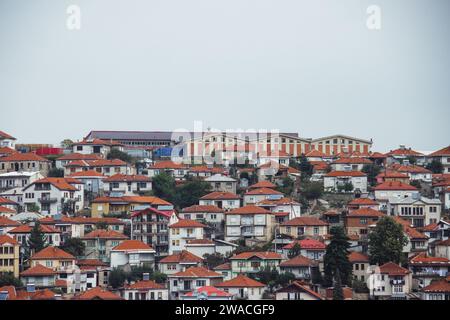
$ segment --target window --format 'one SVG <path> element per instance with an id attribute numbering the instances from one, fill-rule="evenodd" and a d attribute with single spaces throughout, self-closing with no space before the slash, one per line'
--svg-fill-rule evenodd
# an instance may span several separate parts
<path id="1" fill-rule="evenodd" d="M 313 231 L 314 235 L 318 235 L 319 233 L 319 227 L 314 227 Z"/>
<path id="2" fill-rule="evenodd" d="M 206 280 L 197 280 L 196 282 L 196 286 L 199 287 L 207 286 L 206 285 Z"/>

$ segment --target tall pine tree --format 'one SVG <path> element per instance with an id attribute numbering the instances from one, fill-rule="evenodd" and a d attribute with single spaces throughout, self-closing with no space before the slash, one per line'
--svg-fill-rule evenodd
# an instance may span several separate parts
<path id="1" fill-rule="evenodd" d="M 46 246 L 46 237 L 42 231 L 40 227 L 40 222 L 36 221 L 30 233 L 30 236 L 27 242 L 29 252 L 30 256 L 35 253 L 45 248 Z"/>
<path id="2" fill-rule="evenodd" d="M 352 265 L 348 259 L 350 243 L 348 242 L 349 238 L 345 234 L 343 227 L 339 226 L 335 226 L 330 229 L 331 239 L 330 243 L 327 247 L 324 259 L 324 285 L 328 287 L 333 286 L 333 280 L 336 276 L 338 272 L 340 280 L 344 285 L 350 285 L 352 276 Z"/>
<path id="3" fill-rule="evenodd" d="M 339 270 L 336 270 L 335 273 L 335 281 L 333 289 L 333 300 L 344 300 L 344 295 L 343 291 L 341 278 Z"/>

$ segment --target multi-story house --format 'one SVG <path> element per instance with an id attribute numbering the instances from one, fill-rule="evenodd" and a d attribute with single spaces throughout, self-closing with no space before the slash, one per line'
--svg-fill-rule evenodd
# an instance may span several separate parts
<path id="1" fill-rule="evenodd" d="M 273 252 L 242 252 L 230 258 L 231 263 L 232 275 L 233 277 L 242 274 L 254 274 L 266 268 L 275 269 L 279 270 L 279 266 L 283 258 L 280 254 Z"/>
<path id="2" fill-rule="evenodd" d="M 376 210 L 379 209 L 379 203 L 372 199 L 368 198 L 355 198 L 348 203 L 347 206 L 348 211 L 356 210 L 359 209 L 364 208 L 368 208 Z"/>
<path id="3" fill-rule="evenodd" d="M 72 145 L 72 149 L 73 153 L 88 154 L 100 154 L 105 159 L 107 155 L 111 150 L 116 149 L 123 152 L 123 145 L 120 143 L 112 140 L 90 139 L 85 139 L 78 142 L 74 142 Z"/>
<path id="4" fill-rule="evenodd" d="M 133 169 L 125 162 L 119 159 L 113 159 L 109 160 L 103 159 L 98 159 L 96 160 L 78 160 L 72 161 L 65 165 L 64 170 L 65 176 L 69 176 L 79 172 L 91 170 L 95 170 L 105 176 L 112 176 L 116 174 L 122 174 L 126 175 L 128 174 L 132 174 Z"/>
<path id="5" fill-rule="evenodd" d="M 288 257 L 289 252 L 297 243 L 300 247 L 300 254 L 308 259 L 318 261 L 322 261 L 326 251 L 326 245 L 323 241 L 307 238 L 300 240 L 296 240 L 282 247 L 281 253 L 282 253 L 284 257 Z"/>
<path id="6" fill-rule="evenodd" d="M 6 216 L 4 216 L 0 215 L 0 235 L 2 235 L 6 234 L 11 230 L 21 225 L 22 224 L 18 222 L 11 219 Z"/>
<path id="7" fill-rule="evenodd" d="M 435 245 L 435 255 L 438 257 L 444 257 L 448 259 L 450 259 L 450 238 L 446 240 L 438 241 Z"/>
<path id="8" fill-rule="evenodd" d="M 203 265 L 203 259 L 197 256 L 186 250 L 181 251 L 167 256 L 161 259 L 158 264 L 159 268 L 159 271 L 168 275 L 173 274 L 184 271 L 191 267 L 197 267 Z"/>
<path id="9" fill-rule="evenodd" d="M 19 277 L 19 262 L 20 246 L 18 242 L 14 239 L 7 235 L 0 235 L 0 274 L 7 273 L 11 272 L 15 277 Z"/>
<path id="10" fill-rule="evenodd" d="M 344 191 L 345 186 L 353 186 L 352 192 L 367 193 L 367 175 L 360 171 L 333 171 L 328 173 L 323 176 L 324 186 L 325 190 L 334 192 L 339 191 Z"/>
<path id="11" fill-rule="evenodd" d="M 432 172 L 429 170 L 423 167 L 415 165 L 407 164 L 409 165 L 393 164 L 392 167 L 395 170 L 401 173 L 408 175 L 409 179 L 412 181 L 418 181 L 431 182 L 432 180 Z"/>
<path id="12" fill-rule="evenodd" d="M 130 175 L 116 174 L 103 180 L 104 191 L 106 194 L 115 193 L 119 193 L 125 196 L 139 195 L 143 193 L 148 192 L 152 190 L 152 183 L 150 178 L 146 176 L 138 175 Z"/>
<path id="13" fill-rule="evenodd" d="M 248 239 L 252 241 L 259 241 L 266 242 L 273 238 L 272 237 L 274 232 L 275 220 L 271 212 L 261 207 L 253 206 L 243 206 L 245 207 L 238 208 L 225 213 L 225 240 L 229 241 L 241 239 Z"/>
<path id="14" fill-rule="evenodd" d="M 351 211 L 344 216 L 344 224 L 346 228 L 348 235 L 356 235 L 362 239 L 367 240 L 367 236 L 369 232 L 369 226 L 374 225 L 382 217 L 386 215 L 381 212 L 370 208 L 362 208 L 355 210 Z"/>
<path id="15" fill-rule="evenodd" d="M 311 140 L 311 145 L 310 149 L 314 149 L 324 153 L 327 155 L 335 155 L 341 153 L 351 153 L 355 152 L 364 153 L 369 153 L 372 145 L 372 140 L 367 140 L 338 134 L 338 135 L 329 136 L 315 139 Z"/>
<path id="16" fill-rule="evenodd" d="M 244 275 L 239 275 L 231 279 L 224 281 L 215 285 L 216 287 L 234 295 L 238 299 L 257 300 L 261 300 L 266 289 L 266 285 L 262 283 L 252 279 Z"/>
<path id="17" fill-rule="evenodd" d="M 41 265 L 46 267 L 51 268 L 55 271 L 61 271 L 73 268 L 75 265 L 75 260 L 76 260 L 74 256 L 57 247 L 49 246 L 32 255 L 30 259 L 30 266 L 33 267 L 37 265 Z"/>
<path id="18" fill-rule="evenodd" d="M 24 224 L 19 226 L 15 228 L 8 231 L 8 234 L 12 236 L 17 241 L 18 241 L 21 246 L 22 247 L 27 245 L 31 232 L 33 228 L 33 223 L 28 224 L 30 225 Z M 51 226 L 43 225 L 39 226 L 41 232 L 45 235 L 45 244 L 53 246 L 61 246 L 61 231 L 58 230 Z"/>
<path id="19" fill-rule="evenodd" d="M 436 281 L 433 282 L 429 285 L 425 287 L 421 290 L 421 296 L 423 300 L 450 300 L 450 276 L 447 276 L 446 278 Z"/>
<path id="20" fill-rule="evenodd" d="M 280 225 L 280 233 L 283 234 L 288 235 L 295 239 L 301 237 L 305 236 L 310 237 L 322 237 L 328 234 L 328 223 L 325 222 L 317 218 L 311 217 L 298 217 L 285 222 Z"/>
<path id="21" fill-rule="evenodd" d="M 353 251 L 348 255 L 348 259 L 352 265 L 352 274 L 354 279 L 359 280 L 365 283 L 367 279 L 367 272 L 369 268 L 369 257 L 366 255 L 360 252 Z"/>
<path id="22" fill-rule="evenodd" d="M 129 266 L 148 267 L 155 269 L 155 250 L 149 245 L 137 240 L 124 240 L 123 242 L 111 249 L 111 255 L 110 264 L 112 268 L 119 267 Z"/>
<path id="23" fill-rule="evenodd" d="M 393 217 L 396 222 L 402 225 L 404 233 L 408 240 L 407 244 L 403 247 L 403 252 L 409 257 L 421 252 L 426 252 L 428 249 L 428 237 L 424 234 L 413 228 L 410 222 L 403 219 L 399 217 Z"/>
<path id="24" fill-rule="evenodd" d="M 264 200 L 278 200 L 284 197 L 283 193 L 280 192 L 270 188 L 258 188 L 256 189 L 252 188 L 244 194 L 244 205 L 254 205 Z"/>
<path id="25" fill-rule="evenodd" d="M 365 158 L 359 157 L 353 157 L 347 158 L 343 157 L 334 161 L 330 164 L 332 171 L 362 171 L 363 167 L 366 165 L 371 165 L 372 163 L 373 162 Z"/>
<path id="26" fill-rule="evenodd" d="M 209 177 L 216 174 L 223 174 L 225 173 L 225 169 L 221 167 L 216 167 L 204 165 L 199 165 L 197 166 L 191 166 L 188 173 L 190 176 L 199 177 Z"/>
<path id="27" fill-rule="evenodd" d="M 196 290 L 188 293 L 179 297 L 181 301 L 182 300 L 232 300 L 234 299 L 234 295 L 226 292 L 217 288 L 210 286 L 205 286 L 203 287 L 197 288 Z"/>
<path id="28" fill-rule="evenodd" d="M 131 216 L 131 239 L 141 241 L 149 245 L 155 249 L 157 257 L 168 255 L 169 249 L 169 231 L 168 226 L 174 210 L 166 210 L 164 211 L 149 207 L 145 209 L 134 212 Z"/>
<path id="29" fill-rule="evenodd" d="M 172 274 L 168 276 L 169 288 L 169 295 L 171 299 L 177 299 L 181 296 L 189 292 L 197 290 L 199 288 L 206 286 L 214 286 L 222 282 L 223 278 L 222 274 L 209 270 L 203 267 L 191 267 L 183 271 Z"/>
<path id="30" fill-rule="evenodd" d="M 270 211 L 274 214 L 278 214 L 285 213 L 285 217 L 287 220 L 302 216 L 301 215 L 301 204 L 296 201 L 290 198 L 283 197 L 278 199 L 266 199 L 256 203 L 256 205 L 264 208 Z"/>
<path id="31" fill-rule="evenodd" d="M 170 175 L 177 180 L 181 180 L 185 178 L 189 171 L 189 167 L 186 165 L 181 163 L 177 163 L 169 160 L 161 161 L 155 163 L 148 168 L 148 174 L 151 178 L 159 174 L 164 172 Z"/>
<path id="32" fill-rule="evenodd" d="M 408 164 L 411 158 L 416 164 L 421 165 L 425 164 L 426 160 L 426 156 L 424 154 L 406 147 L 405 145 L 400 145 L 400 147 L 385 154 L 387 158 L 386 159 L 387 164 L 389 165 L 393 163 Z"/>
<path id="33" fill-rule="evenodd" d="M 177 220 L 179 221 L 169 224 L 169 255 L 186 249 L 186 244 L 191 240 L 204 238 L 204 229 L 207 226 L 195 220 L 179 219 Z"/>
<path id="34" fill-rule="evenodd" d="M 372 271 L 369 271 L 369 275 L 368 284 L 371 298 L 383 300 L 392 300 L 396 299 L 405 301 L 412 290 L 412 273 L 408 270 L 392 262 L 388 262 L 380 266 L 374 266 Z"/>
<path id="35" fill-rule="evenodd" d="M 312 288 L 302 281 L 294 281 L 282 288 L 277 290 L 275 293 L 275 300 L 323 300 L 323 297 L 318 293 L 311 289 Z"/>
<path id="36" fill-rule="evenodd" d="M 23 171 L 13 172 L 4 173 L 0 174 L 0 190 L 7 190 L 17 188 L 23 188 L 37 180 L 42 179 L 43 175 L 38 171 L 33 172 Z"/>
<path id="37" fill-rule="evenodd" d="M 281 262 L 279 266 L 281 272 L 288 272 L 294 274 L 296 279 L 302 279 L 300 280 L 310 281 L 315 267 L 318 272 L 318 263 L 315 261 L 301 255 L 292 258 L 286 261 Z"/>
<path id="38" fill-rule="evenodd" d="M 450 146 L 448 146 L 443 148 L 428 155 L 429 161 L 436 160 L 440 162 L 442 164 L 443 168 L 443 173 L 450 173 Z"/>
<path id="39" fill-rule="evenodd" d="M 204 181 L 209 183 L 211 186 L 211 190 L 215 191 L 224 192 L 236 193 L 237 181 L 237 180 L 227 176 L 220 174 L 215 174 L 211 176 L 204 179 Z"/>
<path id="40" fill-rule="evenodd" d="M 35 181 L 23 189 L 25 196 L 23 200 L 25 206 L 29 207 L 33 205 L 39 206 L 41 214 L 46 215 L 53 215 L 61 213 L 68 213 L 72 214 L 83 208 L 84 196 L 83 184 L 81 181 L 71 178 L 46 178 Z"/>
<path id="41" fill-rule="evenodd" d="M 373 188 L 376 201 L 380 203 L 380 211 L 387 211 L 387 202 L 391 199 L 397 197 L 397 198 L 412 197 L 413 195 L 417 197 L 420 194 L 417 188 L 411 185 L 403 183 L 399 181 L 391 181 L 385 182 L 380 184 Z"/>
<path id="42" fill-rule="evenodd" d="M 148 274 L 143 274 L 143 280 L 133 283 L 125 285 L 121 292 L 121 296 L 126 300 L 168 300 L 168 289 L 162 284 L 160 284 L 148 279 Z"/>
<path id="43" fill-rule="evenodd" d="M 114 231 L 101 229 L 97 229 L 87 234 L 81 238 L 85 245 L 85 258 L 90 259 L 98 259 L 104 262 L 110 263 L 111 254 L 111 250 L 118 245 L 124 241 L 128 239 L 124 234 Z"/>
<path id="44" fill-rule="evenodd" d="M 102 193 L 104 188 L 103 185 L 103 180 L 107 177 L 102 174 L 94 170 L 88 170 L 86 171 L 80 171 L 72 174 L 66 177 L 76 179 L 82 182 L 84 186 L 84 190 L 86 195 L 85 202 L 88 203 L 97 197 Z"/>
<path id="45" fill-rule="evenodd" d="M 440 278 L 444 278 L 450 274 L 450 260 L 446 258 L 442 257 L 435 257 L 429 256 L 425 253 L 421 253 L 409 259 L 408 266 L 409 270 L 413 273 L 413 289 L 423 288 L 429 285 L 433 281 Z"/>
<path id="46" fill-rule="evenodd" d="M 204 196 L 199 199 L 199 205 L 213 205 L 225 210 L 230 210 L 235 209 L 240 207 L 240 200 L 239 196 L 233 193 L 227 192 L 212 192 Z"/>
<path id="47" fill-rule="evenodd" d="M 34 172 L 39 171 L 43 176 L 47 176 L 48 172 L 50 169 L 51 165 L 50 161 L 34 153 L 14 153 L 7 156 L 0 157 L 0 173 L 13 172 L 23 171 Z"/>
<path id="48" fill-rule="evenodd" d="M 386 169 L 381 172 L 376 176 L 376 180 L 378 184 L 384 183 L 385 182 L 396 181 L 401 182 L 407 184 L 409 184 L 410 180 L 408 175 L 404 173 L 398 172 L 399 171 L 389 169 L 389 170 Z"/>
<path id="49" fill-rule="evenodd" d="M 441 201 L 438 199 L 431 199 L 415 194 L 414 195 L 401 198 L 390 198 L 387 204 L 387 211 L 390 216 L 398 216 L 405 220 L 409 221 L 413 227 L 423 227 L 427 225 L 439 222 L 441 218 Z"/>
<path id="50" fill-rule="evenodd" d="M 171 214 L 173 211 L 173 205 L 165 200 L 152 196 L 102 196 L 93 200 L 91 205 L 92 209 L 91 213 L 92 217 L 99 217 L 117 214 L 125 214 L 148 207 Z"/>
<path id="51" fill-rule="evenodd" d="M 52 268 L 46 267 L 40 264 L 38 264 L 20 273 L 20 279 L 24 285 L 39 288 L 45 288 L 54 287 L 56 283 L 57 277 L 57 272 Z"/>
<path id="52" fill-rule="evenodd" d="M 183 208 L 179 216 L 181 219 L 196 220 L 205 223 L 212 228 L 215 235 L 223 234 L 224 230 L 224 214 L 225 210 L 213 205 L 193 205 L 189 207 Z"/>
<path id="53" fill-rule="evenodd" d="M 76 153 L 72 153 L 70 154 L 66 154 L 60 157 L 59 157 L 55 160 L 55 164 L 56 168 L 63 169 L 68 164 L 73 161 L 86 160 L 98 160 L 103 159 L 102 155 L 97 153 L 93 154 L 89 153 L 89 154 Z"/>

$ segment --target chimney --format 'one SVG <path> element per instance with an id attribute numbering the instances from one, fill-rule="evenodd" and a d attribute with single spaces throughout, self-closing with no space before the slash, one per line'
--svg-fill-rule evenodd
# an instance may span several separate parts
<path id="1" fill-rule="evenodd" d="M 143 273 L 143 281 L 149 281 L 150 274 L 148 273 Z"/>

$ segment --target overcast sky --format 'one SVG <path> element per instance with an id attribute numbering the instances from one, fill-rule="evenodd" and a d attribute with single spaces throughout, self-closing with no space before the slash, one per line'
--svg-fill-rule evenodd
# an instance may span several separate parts
<path id="1" fill-rule="evenodd" d="M 203 121 L 206 126 L 222 129 L 266 128 L 299 133 L 303 137 L 315 138 L 338 133 L 374 140 L 374 150 L 385 151 L 405 144 L 421 151 L 435 150 L 450 144 L 450 1 L 444 0 L 116 0 L 0 0 L 0 129 L 17 137 L 19 143 L 57 143 L 65 138 L 80 139 L 91 130 L 168 130 L 180 128 L 193 129 L 194 120 Z M 366 27 L 366 8 L 373 3 L 382 9 L 381 31 L 373 31 Z M 67 7 L 72 4 L 80 5 L 81 13 L 81 30 L 71 31 L 66 28 Z"/>

